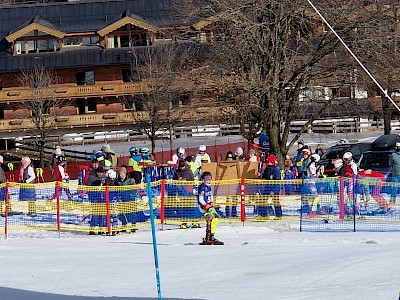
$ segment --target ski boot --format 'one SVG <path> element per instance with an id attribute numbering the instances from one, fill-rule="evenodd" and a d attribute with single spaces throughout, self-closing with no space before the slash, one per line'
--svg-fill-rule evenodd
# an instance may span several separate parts
<path id="1" fill-rule="evenodd" d="M 209 234 L 207 233 L 205 238 L 203 238 L 203 241 L 199 244 L 202 245 L 224 245 L 224 243 L 215 238 L 213 234 Z"/>

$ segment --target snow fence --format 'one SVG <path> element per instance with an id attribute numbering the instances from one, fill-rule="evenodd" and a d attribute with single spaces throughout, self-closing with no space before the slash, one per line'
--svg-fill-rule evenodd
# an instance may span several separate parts
<path id="1" fill-rule="evenodd" d="M 229 222 L 239 222 L 244 225 L 250 222 L 272 222 L 299 221 L 301 231 L 400 231 L 400 207 L 397 199 L 400 189 L 399 183 L 371 178 L 353 177 L 355 178 L 326 178 L 278 181 L 253 179 L 241 179 L 213 181 L 212 186 L 215 206 L 220 217 Z M 113 234 L 113 232 L 130 231 L 150 226 L 150 215 L 146 184 L 122 186 L 88 186 L 58 182 L 29 184 L 8 182 L 0 185 L 0 201 L 1 207 L 0 228 L 6 236 L 10 231 L 31 230 L 73 231 L 96 234 Z M 197 189 L 200 182 L 159 179 L 150 183 L 153 196 L 153 207 L 157 225 L 162 229 L 166 225 L 175 225 L 204 223 L 197 204 Z"/>

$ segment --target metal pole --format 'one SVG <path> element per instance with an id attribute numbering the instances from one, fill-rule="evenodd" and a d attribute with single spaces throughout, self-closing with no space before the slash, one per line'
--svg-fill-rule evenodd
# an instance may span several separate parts
<path id="1" fill-rule="evenodd" d="M 145 176 L 147 187 L 147 194 L 149 203 L 150 215 L 152 233 L 153 245 L 153 250 L 155 266 L 157 284 L 158 298 L 160 300 L 162 299 L 161 292 L 159 269 L 157 246 L 155 227 L 154 215 L 152 197 L 151 183 L 150 176 L 150 169 L 146 167 L 144 171 L 145 172 Z"/>
<path id="2" fill-rule="evenodd" d="M 312 7 L 329 28 L 339 40 L 347 50 L 366 73 L 369 76 L 382 92 L 390 101 L 399 112 L 400 108 L 395 102 L 388 94 L 379 83 L 368 70 L 352 51 L 338 34 L 314 5 L 311 1 L 312 0 L 307 0 L 307 1 Z"/>

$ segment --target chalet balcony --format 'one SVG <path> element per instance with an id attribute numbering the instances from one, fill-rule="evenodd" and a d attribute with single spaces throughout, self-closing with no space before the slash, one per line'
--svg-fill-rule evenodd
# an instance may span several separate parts
<path id="1" fill-rule="evenodd" d="M 7 88 L 0 91 L 0 102 L 4 102 L 25 101 L 31 99 L 36 93 L 51 99 L 70 99 L 79 98 L 102 97 L 115 97 L 140 93 L 143 84 L 133 83 L 123 83 L 119 82 L 115 82 L 97 83 L 93 85 L 65 86 L 61 86 L 50 87 L 44 90 L 24 88 Z"/>
<path id="2" fill-rule="evenodd" d="M 55 117 L 55 121 L 51 128 L 55 130 L 62 130 L 79 129 L 82 131 L 91 127 L 99 127 L 110 128 L 124 125 L 134 127 L 136 123 L 139 126 L 139 120 L 148 120 L 148 112 L 142 111 L 136 112 L 126 111 L 128 112 L 114 113 L 97 113 L 81 115 L 62 115 Z M 205 122 L 211 122 L 220 116 L 219 109 L 215 107 L 206 109 L 200 108 L 194 109 L 193 107 L 183 114 L 179 121 L 180 123 L 189 122 L 192 124 L 201 124 Z M 29 117 L 24 119 L 14 119 L 0 120 L 0 133 L 27 132 L 32 132 L 36 131 L 36 128 Z"/>

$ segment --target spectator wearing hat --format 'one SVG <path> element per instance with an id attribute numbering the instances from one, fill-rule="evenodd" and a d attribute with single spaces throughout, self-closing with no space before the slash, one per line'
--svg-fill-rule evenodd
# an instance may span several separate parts
<path id="1" fill-rule="evenodd" d="M 195 161 L 194 162 L 194 158 L 193 155 L 189 155 L 184 159 L 191 170 L 193 174 L 194 176 L 199 167 Z"/>
<path id="2" fill-rule="evenodd" d="M 248 161 L 251 162 L 259 162 L 260 160 L 258 156 L 257 157 L 255 149 L 250 149 L 248 153 Z"/>
<path id="3" fill-rule="evenodd" d="M 35 203 L 36 197 L 35 188 L 29 185 L 35 183 L 36 176 L 35 175 L 34 169 L 31 163 L 31 159 L 27 156 L 23 156 L 21 160 L 21 166 L 19 174 L 19 182 L 21 183 L 30 184 L 28 185 L 22 185 L 20 188 L 19 197 L 21 201 L 28 201 L 28 216 L 35 217 L 36 215 L 36 208 Z"/>
<path id="4" fill-rule="evenodd" d="M 239 147 L 238 147 L 235 152 L 235 154 L 233 158 L 233 160 L 237 160 L 242 161 L 245 159 L 243 148 Z"/>
<path id="5" fill-rule="evenodd" d="M 194 179 L 194 175 L 185 160 L 181 160 L 180 162 L 179 160 L 177 171 L 176 169 L 176 174 L 175 179 L 178 180 L 184 180 L 193 181 Z"/>
<path id="6" fill-rule="evenodd" d="M 54 168 L 53 173 L 54 180 L 62 183 L 66 183 L 69 179 L 69 177 L 64 168 L 66 160 L 63 156 L 60 156 L 56 165 Z M 61 185 L 60 190 L 59 188 L 60 197 L 63 191 L 64 191 L 70 201 L 73 199 L 72 195 L 68 187 L 69 186 Z M 56 190 L 53 195 L 49 198 L 49 200 L 53 200 L 56 196 Z M 57 187 L 54 188 L 57 189 Z"/>
<path id="7" fill-rule="evenodd" d="M 54 170 L 54 168 L 57 164 L 60 157 L 64 157 L 64 156 L 62 152 L 60 144 L 55 147 L 55 149 L 50 162 L 50 166 L 49 166 L 51 174 L 53 174 Z M 54 181 L 54 177 L 53 175 L 53 179 Z"/>
<path id="8" fill-rule="evenodd" d="M 301 179 L 303 174 L 302 163 L 303 165 L 303 156 L 302 151 L 306 148 L 303 140 L 299 140 L 297 146 L 297 153 L 294 160 L 297 171 L 297 175 L 299 179 Z"/>
<path id="9" fill-rule="evenodd" d="M 95 228 L 99 227 L 99 234 L 104 234 L 105 232 L 104 230 L 106 225 L 105 210 L 105 200 L 103 196 L 104 195 L 103 191 L 99 190 L 93 190 L 88 190 L 88 195 L 90 203 L 91 209 L 91 213 L 92 217 L 89 223 L 90 227 L 89 235 L 95 235 Z M 95 175 L 90 175 L 88 180 L 87 185 L 92 186 L 104 186 L 106 181 L 105 169 L 102 167 L 98 167 L 95 171 Z"/>
<path id="10" fill-rule="evenodd" d="M 281 187 L 280 183 L 281 177 L 281 173 L 277 165 L 276 157 L 273 155 L 269 155 L 267 158 L 267 164 L 265 169 L 262 175 L 262 179 L 268 180 L 268 182 L 262 185 L 260 190 L 260 194 L 266 195 L 267 199 L 267 204 L 274 206 L 275 219 L 278 220 L 282 219 L 282 212 L 281 205 L 279 200 L 279 196 Z M 269 213 L 271 210 L 270 206 L 261 206 L 257 208 L 259 215 L 264 217 L 269 216 Z"/>
<path id="11" fill-rule="evenodd" d="M 225 161 L 233 161 L 234 159 L 233 160 L 233 155 L 232 151 L 228 151 L 226 155 Z"/>
<path id="12" fill-rule="evenodd" d="M 210 163 L 211 161 L 211 159 L 208 153 L 206 153 L 206 146 L 204 145 L 200 145 L 198 151 L 197 155 L 196 153 L 195 161 L 197 164 L 197 165 L 201 167 L 202 162 L 206 162 Z"/>
<path id="13" fill-rule="evenodd" d="M 303 148 L 301 152 L 302 155 L 300 160 L 296 162 L 296 165 L 299 179 L 303 178 L 303 176 L 307 176 L 307 166 L 309 165 L 310 161 L 310 150 L 307 148 Z"/>

